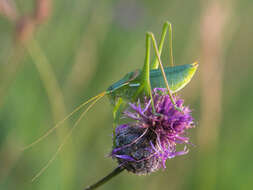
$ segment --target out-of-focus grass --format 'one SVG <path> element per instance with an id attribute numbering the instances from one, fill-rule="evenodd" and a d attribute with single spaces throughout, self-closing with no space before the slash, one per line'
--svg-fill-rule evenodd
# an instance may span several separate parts
<path id="1" fill-rule="evenodd" d="M 197 123 L 197 127 L 191 131 L 192 141 L 196 146 L 192 148 L 188 155 L 169 160 L 165 171 L 160 171 L 149 176 L 136 176 L 125 172 L 100 189 L 245 189 L 252 189 L 253 185 L 252 178 L 253 167 L 251 163 L 253 156 L 251 150 L 253 143 L 252 97 L 253 93 L 251 86 L 253 71 L 252 65 L 253 27 L 251 23 L 253 3 L 249 0 L 225 2 L 220 3 L 221 8 L 228 12 L 228 17 L 218 42 L 221 48 L 214 57 L 220 59 L 215 64 L 217 68 L 210 70 L 211 79 L 206 77 L 203 70 L 212 67 L 212 62 L 203 61 L 203 39 L 199 36 L 203 30 L 201 23 L 205 12 L 212 3 L 196 1 L 133 1 L 91 1 L 86 0 L 64 1 L 53 1 L 51 16 L 48 21 L 38 27 L 34 36 L 49 62 L 53 75 L 59 87 L 56 93 L 62 92 L 65 108 L 68 113 L 77 105 L 104 90 L 111 84 L 116 81 L 126 73 L 142 66 L 144 58 L 145 40 L 145 34 L 146 30 L 153 31 L 158 38 L 164 21 L 168 20 L 172 22 L 174 27 L 174 55 L 176 64 L 190 63 L 200 58 L 200 67 L 194 79 L 180 94 L 193 109 Z M 67 143 L 62 152 L 40 178 L 33 183 L 29 182 L 39 169 L 44 166 L 56 150 L 61 140 L 57 134 L 66 134 L 78 116 L 78 114 L 63 127 L 33 148 L 24 152 L 20 152 L 19 148 L 33 141 L 54 125 L 55 119 L 51 103 L 45 87 L 52 84 L 43 84 L 43 80 L 34 64 L 37 59 L 32 59 L 26 50 L 18 64 L 17 72 L 4 73 L 5 69 L 13 66 L 9 60 L 14 46 L 15 27 L 6 17 L 0 16 L 0 103 L 0 189 L 81 189 L 85 186 L 95 181 L 109 172 L 116 166 L 115 162 L 105 156 L 111 149 L 112 109 L 107 99 L 100 102 L 86 116 L 74 132 L 71 140 Z M 206 145 L 207 141 L 203 140 L 199 141 L 199 136 L 210 133 L 203 119 L 204 114 L 213 116 L 212 109 L 205 113 L 203 109 L 218 102 L 207 102 L 202 100 L 215 100 L 217 95 L 221 95 L 221 103 L 220 122 L 209 120 L 208 126 L 215 128 L 217 134 L 212 150 Z M 34 1 L 15 1 L 21 15 L 32 11 Z M 221 93 L 217 93 L 217 88 L 211 84 L 216 84 L 216 77 L 220 74 L 222 80 L 217 84 L 221 86 Z M 215 89 L 203 97 L 203 80 L 207 80 L 204 87 Z M 162 56 L 164 64 L 168 59 L 168 47 L 166 47 Z M 217 23 L 214 19 L 210 24 L 210 34 L 214 31 Z M 216 73 L 219 68 L 222 68 L 221 73 Z"/>

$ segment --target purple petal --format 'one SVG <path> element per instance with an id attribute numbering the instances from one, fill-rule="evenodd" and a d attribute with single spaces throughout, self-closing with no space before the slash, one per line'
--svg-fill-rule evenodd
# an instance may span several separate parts
<path id="1" fill-rule="evenodd" d="M 131 157 L 132 156 L 124 155 L 115 155 L 115 157 L 129 161 L 137 161 Z"/>

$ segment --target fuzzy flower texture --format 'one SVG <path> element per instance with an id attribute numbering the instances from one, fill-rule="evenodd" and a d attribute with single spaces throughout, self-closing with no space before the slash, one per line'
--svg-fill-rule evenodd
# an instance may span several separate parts
<path id="1" fill-rule="evenodd" d="M 165 168 L 165 164 L 166 160 L 177 156 L 186 154 L 188 151 L 185 145 L 189 144 L 189 140 L 184 134 L 187 129 L 194 127 L 194 123 L 191 114 L 191 110 L 187 107 L 183 107 L 183 100 L 176 97 L 174 97 L 177 107 L 181 109 L 179 112 L 172 103 L 168 95 L 164 93 L 166 89 L 153 89 L 153 96 L 155 112 L 153 110 L 150 99 L 145 98 L 143 102 L 129 103 L 129 106 L 124 113 L 124 116 L 132 120 L 133 122 L 117 126 L 114 139 L 114 146 L 111 155 L 113 158 L 117 159 L 118 163 L 127 170 L 136 174 L 147 174 L 155 171 L 162 167 Z M 176 150 L 176 144 L 185 144 L 183 150 L 179 151 Z"/>

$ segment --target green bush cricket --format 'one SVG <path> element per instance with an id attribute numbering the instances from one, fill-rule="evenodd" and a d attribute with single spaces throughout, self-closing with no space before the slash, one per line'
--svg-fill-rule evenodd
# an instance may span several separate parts
<path id="1" fill-rule="evenodd" d="M 155 88 L 166 88 L 170 97 L 171 101 L 174 105 L 176 107 L 172 94 L 179 91 L 183 88 L 189 83 L 196 71 L 198 66 L 197 62 L 190 64 L 175 66 L 173 65 L 172 44 L 172 26 L 169 22 L 165 22 L 163 28 L 159 46 L 157 47 L 156 41 L 153 33 L 149 32 L 146 33 L 146 52 L 144 64 L 143 68 L 127 74 L 120 80 L 113 84 L 105 91 L 91 98 L 79 106 L 72 112 L 59 122 L 42 136 L 35 141 L 29 145 L 23 148 L 23 150 L 27 149 L 33 146 L 42 140 L 50 134 L 56 129 L 65 121 L 87 104 L 91 103 L 81 115 L 65 138 L 53 156 L 46 165 L 40 171 L 33 179 L 34 180 L 41 175 L 50 164 L 56 157 L 61 150 L 63 146 L 71 135 L 73 131 L 86 113 L 93 107 L 97 101 L 107 94 L 113 106 L 114 129 L 118 122 L 120 117 L 121 111 L 128 102 L 132 102 L 137 100 L 144 96 L 148 96 L 152 99 L 151 91 Z M 160 56 L 161 55 L 167 31 L 169 31 L 169 36 L 170 62 L 170 66 L 164 68 L 161 61 Z M 150 57 L 151 43 L 155 50 L 155 57 L 154 61 L 150 65 Z M 151 102 L 153 106 L 153 101 L 151 101 Z"/>

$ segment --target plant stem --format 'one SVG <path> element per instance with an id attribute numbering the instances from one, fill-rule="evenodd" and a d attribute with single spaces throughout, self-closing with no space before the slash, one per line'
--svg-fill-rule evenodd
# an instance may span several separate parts
<path id="1" fill-rule="evenodd" d="M 102 185 L 114 177 L 121 173 L 124 169 L 123 167 L 119 166 L 106 176 L 101 179 L 95 183 L 91 185 L 86 187 L 84 190 L 93 190 Z"/>

